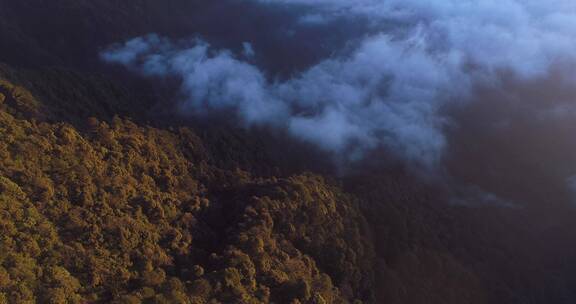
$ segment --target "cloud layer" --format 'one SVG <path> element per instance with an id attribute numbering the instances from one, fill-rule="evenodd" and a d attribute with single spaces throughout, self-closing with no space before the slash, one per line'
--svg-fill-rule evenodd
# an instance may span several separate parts
<path id="1" fill-rule="evenodd" d="M 425 168 L 434 168 L 440 163 L 447 145 L 445 129 L 451 122 L 444 109 L 468 101 L 476 86 L 499 86 L 502 75 L 510 75 L 522 81 L 546 78 L 553 66 L 575 62 L 576 38 L 576 2 L 559 0 L 546 1 L 482 0 L 478 1 L 434 0 L 429 1 L 401 0 L 259 0 L 263 5 L 301 8 L 301 19 L 287 33 L 318 26 L 338 28 L 339 21 L 370 23 L 363 37 L 343 37 L 350 42 L 345 48 L 332 50 L 333 55 L 285 79 L 279 80 L 257 65 L 259 41 L 246 41 L 236 53 L 212 48 L 209 43 L 199 39 L 173 41 L 153 35 L 137 38 L 110 48 L 101 55 L 105 61 L 118 63 L 150 76 L 175 76 L 181 79 L 183 96 L 180 111 L 199 115 L 213 111 L 231 111 L 246 125 L 270 125 L 287 129 L 294 136 L 317 144 L 324 149 L 347 159 L 356 159 L 369 149 L 382 148 L 410 163 Z M 294 58 L 276 58 L 280 61 Z"/>

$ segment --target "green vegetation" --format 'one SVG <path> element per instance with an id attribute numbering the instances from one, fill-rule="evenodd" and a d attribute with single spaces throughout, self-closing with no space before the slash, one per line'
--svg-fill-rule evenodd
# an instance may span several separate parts
<path id="1" fill-rule="evenodd" d="M 315 175 L 307 174 L 283 178 L 254 177 L 241 169 L 227 170 L 210 165 L 201 139 L 186 127 L 173 131 L 138 125 L 127 119 L 115 118 L 108 122 L 89 117 L 81 130 L 66 122 L 51 122 L 42 104 L 27 90 L 4 80 L 0 84 L 1 99 L 0 112 L 0 248 L 0 303 L 209 303 L 346 303 L 357 299 L 370 300 L 372 285 L 371 269 L 373 253 L 364 219 L 355 200 Z"/>
<path id="2" fill-rule="evenodd" d="M 142 121 L 113 115 L 127 113 L 136 99 L 106 81 L 65 70 L 17 71 L 3 65 L 0 69 L 0 271 L 0 304 L 27 303 L 415 303 L 459 304 L 464 303 L 572 303 L 576 269 L 571 248 L 575 232 L 570 211 L 566 215 L 534 213 L 529 209 L 505 209 L 493 207 L 466 208 L 441 204 L 443 199 L 408 175 L 392 171 L 362 171 L 364 175 L 349 175 L 338 180 L 306 172 L 288 162 L 290 157 L 270 157 L 269 146 L 283 147 L 269 138 L 222 128 L 155 127 Z M 552 216 L 557 225 L 549 226 L 542 216 Z"/>
<path id="3" fill-rule="evenodd" d="M 178 94 L 155 83 L 143 83 L 114 71 L 105 77 L 88 74 L 101 71 L 97 53 L 104 46 L 150 32 L 188 37 L 204 17 L 200 0 L 0 0 L 0 60 L 11 65 L 0 64 L 0 304 L 41 303 L 303 303 L 469 304 L 473 303 L 576 304 L 576 263 L 574 210 L 569 207 L 546 210 L 554 193 L 538 209 L 485 206 L 470 208 L 445 204 L 448 199 L 400 170 L 363 168 L 343 176 L 319 175 L 327 158 L 290 141 L 288 137 L 218 126 L 174 119 L 154 120 L 146 115 L 154 104 L 167 105 L 160 99 Z M 471 136 L 470 144 L 483 144 Z M 159 91 L 146 91 L 147 86 Z"/>
<path id="4" fill-rule="evenodd" d="M 349 174 L 340 178 L 304 172 L 295 152 L 308 153 L 292 146 L 290 155 L 282 151 L 290 143 L 253 133 L 218 127 L 163 127 L 160 122 L 146 123 L 146 116 L 132 110 L 141 100 L 101 78 L 61 69 L 19 70 L 0 65 L 0 283 L 0 304 L 25 303 L 336 303 L 460 304 L 465 303 L 572 303 L 576 296 L 576 256 L 571 249 L 576 235 L 572 211 L 546 214 L 537 210 L 493 207 L 468 208 L 442 204 L 448 199 L 400 171 L 360 170 L 361 175 Z"/>

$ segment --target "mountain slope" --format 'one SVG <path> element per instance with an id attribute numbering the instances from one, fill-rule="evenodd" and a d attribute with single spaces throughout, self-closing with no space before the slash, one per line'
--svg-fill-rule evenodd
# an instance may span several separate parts
<path id="1" fill-rule="evenodd" d="M 219 7 L 208 16 L 223 12 L 222 18 L 239 13 L 228 3 L 245 4 L 241 1 L 210 3 L 193 0 L 111 0 L 91 1 L 57 0 L 0 0 L 0 62 L 0 89 L 0 304 L 11 303 L 450 303 L 576 303 L 576 229 L 571 206 L 538 209 L 495 206 L 455 206 L 447 203 L 451 198 L 403 170 L 379 167 L 335 174 L 326 168 L 330 158 L 271 130 L 245 130 L 220 120 L 198 121 L 177 116 L 163 97 L 179 94 L 164 83 L 144 82 L 101 65 L 97 54 L 104 46 L 149 32 L 188 37 L 202 23 L 203 11 Z M 218 27 L 206 30 L 217 38 L 227 34 Z M 466 138 L 466 144 L 481 144 L 474 136 Z M 288 58 L 291 49 L 274 50 Z"/>
<path id="2" fill-rule="evenodd" d="M 281 179 L 252 177 L 247 171 L 218 169 L 207 162 L 206 150 L 201 141 L 191 130 L 184 128 L 172 131 L 138 125 L 128 120 L 116 118 L 109 123 L 93 118 L 87 119 L 85 134 L 66 122 L 46 122 L 40 102 L 27 90 L 3 80 L 1 84 L 0 131 L 0 209 L 3 237 L 0 244 L 0 303 L 57 303 L 108 302 L 203 303 L 210 300 L 250 303 L 299 301 L 310 303 L 343 303 L 353 299 L 370 299 L 372 252 L 366 224 L 355 200 L 315 175 L 300 175 Z"/>

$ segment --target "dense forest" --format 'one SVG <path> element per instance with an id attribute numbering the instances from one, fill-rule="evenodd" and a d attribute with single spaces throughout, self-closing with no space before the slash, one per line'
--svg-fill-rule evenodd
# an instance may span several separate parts
<path id="1" fill-rule="evenodd" d="M 2 177 L 1 182 L 2 196 L 2 300 L 6 303 L 80 303 L 84 301 L 131 303 L 147 300 L 162 303 L 203 303 L 213 299 L 225 303 L 240 301 L 247 303 L 298 301 L 317 303 L 343 303 L 353 299 L 370 299 L 373 280 L 370 267 L 374 255 L 366 222 L 355 199 L 313 174 L 302 174 L 286 178 L 258 177 L 240 169 L 223 169 L 212 164 L 200 139 L 191 129 L 167 130 L 137 125 L 129 120 L 116 117 L 108 123 L 89 116 L 80 131 L 67 122 L 46 122 L 51 113 L 42 112 L 41 105 L 28 90 L 3 80 L 1 84 L 2 100 Z"/>
<path id="2" fill-rule="evenodd" d="M 331 169 L 315 149 L 265 130 L 246 130 L 225 124 L 219 125 L 156 114 L 159 102 L 169 103 L 169 86 L 150 90 L 158 83 L 130 77 L 98 63 L 98 47 L 153 30 L 177 34 L 201 27 L 201 19 L 188 18 L 187 10 L 195 10 L 197 15 L 217 4 L 200 6 L 200 1 L 175 0 L 85 1 L 0 0 L 0 211 L 0 303 L 286 303 L 290 304 L 365 303 L 574 303 L 576 299 L 576 233 L 572 208 L 526 206 L 515 208 L 488 205 L 472 206 L 450 204 L 445 194 L 403 168 L 368 164 L 343 174 Z"/>

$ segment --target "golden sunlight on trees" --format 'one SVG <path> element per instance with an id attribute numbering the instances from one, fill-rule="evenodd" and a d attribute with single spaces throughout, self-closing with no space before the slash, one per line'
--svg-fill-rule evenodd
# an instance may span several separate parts
<path id="1" fill-rule="evenodd" d="M 145 126 L 117 117 L 109 121 L 101 121 L 94 117 L 87 118 L 82 128 L 46 119 L 40 105 L 30 92 L 7 81 L 0 81 L 0 128 L 0 240 L 0 303 L 346 303 L 363 298 L 372 287 L 371 267 L 373 251 L 363 226 L 364 221 L 356 201 L 315 175 L 301 175 L 285 179 L 254 177 L 245 171 L 220 169 L 209 162 L 202 141 L 191 130 L 184 128 L 172 131 Z"/>

